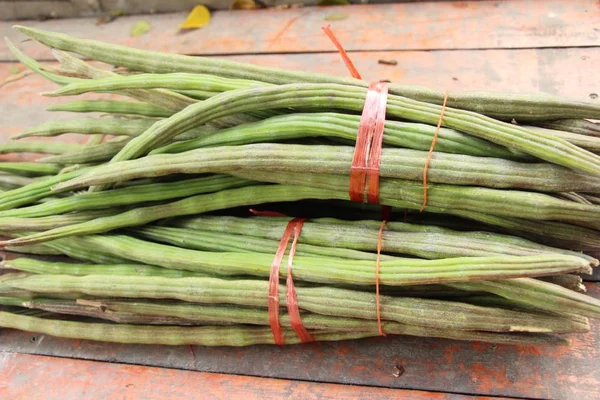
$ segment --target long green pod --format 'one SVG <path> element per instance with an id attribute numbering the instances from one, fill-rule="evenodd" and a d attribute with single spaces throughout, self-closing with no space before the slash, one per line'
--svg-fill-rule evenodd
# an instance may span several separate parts
<path id="1" fill-rule="evenodd" d="M 99 306 L 109 310 L 138 314 L 165 316 L 170 316 L 202 323 L 225 323 L 260 325 L 269 325 L 268 311 L 260 308 L 239 307 L 228 305 L 209 305 L 205 304 L 201 306 L 191 303 L 167 301 L 128 301 L 102 300 L 97 302 Z M 366 330 L 370 331 L 377 330 L 376 321 L 359 318 L 341 317 L 313 313 L 303 312 L 302 317 L 302 324 L 309 329 L 348 330 Z M 576 328 L 578 324 L 570 324 L 562 321 L 551 328 L 554 333 L 559 329 L 580 329 L 586 325 Z M 291 326 L 289 315 L 285 313 L 280 313 L 280 325 L 287 327 Z M 462 309 L 462 303 L 457 307 Z"/>
<path id="2" fill-rule="evenodd" d="M 76 144 L 62 143 L 46 141 L 6 141 L 0 145 L 0 154 L 19 153 L 31 153 L 54 154 L 58 155 L 77 151 L 82 149 L 82 145 Z"/>
<path id="3" fill-rule="evenodd" d="M 239 235 L 213 232 L 205 232 L 197 230 L 154 226 L 142 226 L 131 230 L 134 234 L 143 238 L 163 243 L 170 244 L 189 249 L 208 251 L 262 253 L 275 254 L 279 245 L 280 239 L 268 239 L 253 237 L 244 237 Z M 302 243 L 298 243 L 296 249 L 296 255 L 308 256 L 331 257 L 343 259 L 362 260 L 376 260 L 377 254 L 345 248 L 327 247 Z M 391 259 L 386 255 L 381 255 L 380 260 Z"/>
<path id="4" fill-rule="evenodd" d="M 148 90 L 142 89 L 132 89 L 130 90 L 121 90 L 118 93 L 132 98 L 174 111 L 180 110 L 197 101 L 196 100 L 175 92 L 164 89 L 152 89 Z M 101 79 L 111 77 L 120 76 L 111 71 L 94 67 L 82 60 L 68 53 L 54 49 L 52 53 L 60 63 L 62 70 L 90 79 Z M 75 82 L 80 82 L 80 79 Z"/>
<path id="5" fill-rule="evenodd" d="M 568 315 L 572 314 L 584 316 L 592 318 L 600 318 L 600 300 L 594 298 L 574 291 L 555 284 L 535 279 L 525 279 L 496 280 L 464 283 L 453 283 L 448 285 L 464 290 L 484 291 L 498 295 L 518 304 L 522 304 L 535 307 L 539 309 L 555 313 Z"/>
<path id="6" fill-rule="evenodd" d="M 600 137 L 600 124 L 582 119 L 560 119 L 559 120 L 543 121 L 539 121 L 535 124 L 549 129 L 551 129 L 570 132 L 578 134 L 592 136 L 596 137 Z"/>
<path id="7" fill-rule="evenodd" d="M 599 206 L 582 204 L 560 199 L 543 193 L 441 184 L 428 184 L 428 197 L 427 210 L 431 212 L 457 215 L 462 216 L 466 213 L 481 213 L 485 215 L 522 218 L 524 216 L 533 220 L 555 220 L 594 223 L 598 220 Z M 313 174 L 307 171 L 301 174 L 273 171 L 236 170 L 229 172 L 233 175 L 257 181 L 292 184 L 332 191 L 339 196 L 331 199 L 342 199 L 342 192 L 347 192 L 349 185 L 349 178 L 345 176 L 326 174 Z M 380 179 L 380 204 L 401 208 L 420 209 L 423 203 L 423 186 L 420 182 L 391 179 Z"/>
<path id="8" fill-rule="evenodd" d="M 273 334 L 270 328 L 241 326 L 213 327 L 209 326 L 204 327 L 153 326 L 80 322 L 45 319 L 25 316 L 14 313 L 0 312 L 0 326 L 32 332 L 37 332 L 58 337 L 124 343 L 175 345 L 232 346 L 244 346 L 258 344 L 274 344 Z M 558 336 L 522 334 L 516 333 L 506 334 L 479 332 L 457 332 L 449 330 L 436 330 L 391 323 L 385 325 L 386 333 L 445 338 L 460 340 L 475 340 L 496 343 L 540 345 L 566 345 L 568 341 Z M 312 336 L 318 341 L 358 339 L 378 335 L 378 332 L 332 332 L 312 331 Z M 285 343 L 290 344 L 300 343 L 300 339 L 291 329 L 283 329 Z"/>
<path id="9" fill-rule="evenodd" d="M 118 76 L 73 83 L 62 87 L 53 92 L 45 93 L 44 94 L 51 97 L 77 95 L 89 92 L 109 92 L 117 90 L 130 89 L 152 89 L 159 88 L 175 90 L 202 90 L 216 93 L 244 88 L 251 88 L 271 85 L 263 82 L 240 79 L 225 78 L 213 75 L 201 74 L 179 73 L 169 73 L 153 74 L 147 73 L 124 76 Z"/>
<path id="10" fill-rule="evenodd" d="M 128 298 L 157 298 L 182 300 L 195 303 L 239 305 L 266 308 L 268 301 L 268 282 L 251 280 L 226 281 L 212 278 L 174 278 L 92 275 L 81 277 L 61 275 L 33 275 L 8 279 L 5 284 L 20 289 L 43 294 L 77 293 L 93 296 L 123 297 L 121 293 L 135 288 Z M 554 332 L 585 331 L 589 328 L 586 321 L 563 319 L 493 308 L 485 308 L 457 302 L 423 299 L 381 296 L 381 319 L 407 324 L 442 329 L 476 330 L 500 332 Z M 377 313 L 373 305 L 375 294 L 328 287 L 297 287 L 298 304 L 301 309 L 319 314 L 342 317 L 377 320 Z M 279 290 L 280 304 L 285 304 L 286 292 L 282 285 Z"/>
<path id="11" fill-rule="evenodd" d="M 5 251 L 9 251 L 11 252 L 32 255 L 62 255 L 65 254 L 55 249 L 53 249 L 44 244 L 38 244 L 40 245 L 18 246 L 8 246 L 4 248 Z"/>
<path id="12" fill-rule="evenodd" d="M 111 321 L 122 324 L 161 325 L 199 325 L 192 321 L 170 316 L 162 316 L 146 315 L 121 311 L 103 310 L 93 306 L 80 304 L 76 300 L 68 299 L 41 299 L 36 298 L 26 301 L 22 301 L 20 306 L 32 309 L 41 310 L 57 314 L 90 317 Z"/>
<path id="13" fill-rule="evenodd" d="M 0 218 L 0 231 L 42 231 L 84 222 L 103 217 L 118 214 L 124 210 L 110 208 L 101 210 L 85 211 L 66 214 L 49 215 L 44 217 L 32 218 L 12 217 Z"/>
<path id="14" fill-rule="evenodd" d="M 75 259 L 100 264 L 129 264 L 132 262 L 124 258 L 116 253 L 104 251 L 100 249 L 94 248 L 86 237 L 70 237 L 44 243 L 43 246 Z"/>
<path id="15" fill-rule="evenodd" d="M 268 142 L 309 137 L 333 137 L 355 141 L 360 120 L 360 116 L 332 113 L 304 113 L 277 116 L 223 130 L 209 136 L 182 142 L 175 143 L 153 150 L 150 154 L 163 153 L 179 153 L 203 147 L 228 146 L 262 142 Z M 451 129 L 441 128 L 438 134 L 436 145 L 436 151 L 442 152 L 501 158 L 523 158 L 523 155 L 492 143 Z M 385 124 L 383 138 L 383 143 L 392 146 L 410 148 L 420 150 L 429 150 L 435 131 L 435 127 L 424 124 L 400 122 L 387 120 Z"/>
<path id="16" fill-rule="evenodd" d="M 44 179 L 44 177 L 38 178 L 33 178 L 14 175 L 15 174 L 0 173 L 0 187 L 6 191 L 17 189 L 24 186 L 37 182 L 39 180 Z"/>
<path id="17" fill-rule="evenodd" d="M 398 257 L 381 261 L 380 280 L 382 284 L 393 285 L 403 285 L 485 279 L 498 279 L 514 277 L 540 276 L 574 272 L 592 273 L 588 260 L 576 256 L 559 254 L 549 255 L 476 257 L 463 257 L 435 260 L 427 260 Z M 97 235 L 85 237 L 87 244 L 104 253 L 113 254 L 138 262 L 146 264 L 205 273 L 221 276 L 231 276 L 248 275 L 262 277 L 268 277 L 273 256 L 268 254 L 250 253 L 217 253 L 192 250 L 145 241 L 123 235 Z M 375 283 L 374 262 L 362 260 L 348 260 L 328 258 L 298 256 L 294 258 L 294 277 L 300 280 L 321 283 L 368 285 Z"/>
<path id="18" fill-rule="evenodd" d="M 590 151 L 596 153 L 600 152 L 600 137 L 596 137 L 567 132 L 558 130 L 532 126 L 527 126 L 527 129 L 531 129 L 535 132 L 540 132 L 549 135 L 555 136 L 563 139 L 577 146 Z"/>
<path id="19" fill-rule="evenodd" d="M 48 175 L 52 175 L 56 174 L 60 171 L 62 167 L 58 165 L 54 164 L 43 164 L 32 162 L 0 162 L 0 172 L 9 173 L 21 176 L 30 177 L 34 177 Z"/>
<path id="20" fill-rule="evenodd" d="M 91 193 L 87 192 L 73 196 L 66 197 L 31 206 L 0 211 L 0 227 L 5 218 L 12 217 L 30 218 L 48 216 L 77 211 L 111 208 L 134 204 L 180 198 L 206 193 L 216 192 L 223 190 L 247 186 L 254 182 L 245 179 L 224 175 L 214 175 L 170 182 L 144 184 L 114 189 L 100 193 Z"/>
<path id="21" fill-rule="evenodd" d="M 204 276 L 204 275 L 188 271 L 170 269 L 143 264 L 84 264 L 73 262 L 63 262 L 47 261 L 22 257 L 11 260 L 6 260 L 0 263 L 0 268 L 13 269 L 31 273 L 81 276 L 92 275 L 108 275 L 115 276 L 119 275 L 132 276 L 155 276 L 175 278 L 185 277 Z"/>
<path id="22" fill-rule="evenodd" d="M 78 81 L 78 79 L 76 78 L 65 76 L 47 71 L 42 65 L 32 58 L 26 55 L 22 52 L 5 36 L 5 41 L 9 49 L 16 59 L 36 73 L 52 82 L 62 85 L 64 85 Z"/>
<path id="23" fill-rule="evenodd" d="M 111 118 L 80 118 L 71 120 L 54 120 L 48 121 L 29 129 L 24 132 L 12 137 L 12 139 L 18 139 L 28 137 L 39 137 L 56 136 L 69 133 L 74 133 L 90 135 L 107 135 L 128 136 L 133 137 L 141 135 L 157 121 L 153 119 L 133 119 Z M 215 131 L 211 128 L 196 128 L 179 136 L 182 139 L 190 139 L 210 133 Z"/>
<path id="24" fill-rule="evenodd" d="M 358 79 L 264 67 L 221 59 L 169 54 L 142 50 L 95 41 L 74 38 L 67 35 L 21 26 L 14 26 L 17 30 L 48 46 L 77 53 L 83 56 L 110 64 L 123 66 L 140 71 L 156 73 L 184 72 L 197 73 L 206 73 L 224 77 L 255 80 L 278 84 L 301 82 L 323 83 L 327 82 L 366 88 L 369 84 Z M 596 105 L 563 99 L 559 97 L 547 95 L 528 95 L 507 93 L 475 92 L 450 92 L 448 98 L 449 107 L 468 109 L 507 120 L 514 118 L 518 120 L 545 120 L 563 118 L 597 118 L 600 114 L 600 107 Z M 412 85 L 390 84 L 390 93 L 428 102 L 443 104 L 444 92 Z"/>
<path id="25" fill-rule="evenodd" d="M 267 143 L 200 149 L 178 154 L 160 154 L 126 162 L 113 162 L 95 169 L 83 176 L 58 186 L 72 188 L 130 180 L 141 177 L 156 176 L 178 173 L 226 173 L 233 170 L 249 171 L 254 169 L 266 171 L 281 171 L 300 174 L 304 172 L 349 175 L 355 151 L 353 147 L 344 146 L 303 145 Z M 514 189 L 524 189 L 547 192 L 581 191 L 600 192 L 600 178 L 576 173 L 565 168 L 546 163 L 523 163 L 501 159 L 444 153 L 436 153 L 431 160 L 428 171 L 428 181 L 435 183 Z M 429 152 L 409 149 L 386 149 L 381 150 L 380 177 L 419 181 L 423 181 L 423 171 Z"/>
<path id="26" fill-rule="evenodd" d="M 559 253 L 577 255 L 588 258 L 582 254 L 542 245 L 519 237 L 487 232 L 463 232 L 441 227 L 389 221 L 382 235 L 382 247 L 386 253 L 408 254 L 423 258 L 445 258 L 467 256 L 526 255 L 550 253 Z M 305 220 L 298 243 L 375 252 L 379 239 L 378 231 L 381 225 L 381 221 L 349 221 L 329 218 Z M 278 240 L 282 237 L 289 218 L 260 217 L 245 218 L 222 216 L 201 216 L 170 221 L 169 225 L 187 228 L 195 235 L 204 231 L 212 233 L 226 233 L 233 235 L 257 237 Z M 139 228 L 143 231 L 151 231 L 158 235 L 163 232 L 162 227 L 147 226 Z M 590 257 L 589 262 L 594 266 L 598 265 L 598 261 Z"/>
<path id="27" fill-rule="evenodd" d="M 141 135 L 133 139 L 112 160 L 121 161 L 140 157 L 164 144 L 181 133 L 216 119 L 234 114 L 273 108 L 300 107 L 311 107 L 319 109 L 340 109 L 356 112 L 362 111 L 367 89 L 331 84 L 292 84 L 278 86 L 236 90 L 224 92 L 207 100 L 194 104 L 166 119 L 158 122 Z M 458 109 L 446 108 L 444 113 L 443 126 L 458 130 L 534 156 L 552 163 L 564 166 L 579 172 L 600 176 L 600 156 L 591 153 L 559 138 L 531 131 L 513 124 L 501 122 L 479 114 Z M 385 116 L 436 125 L 442 110 L 439 106 L 395 96 L 389 96 Z"/>
<path id="28" fill-rule="evenodd" d="M 47 108 L 47 111 L 61 111 L 85 113 L 92 112 L 96 112 L 110 114 L 137 115 L 142 116 L 160 118 L 170 117 L 174 112 L 168 109 L 150 104 L 141 102 L 137 102 L 116 100 L 80 100 L 51 106 Z"/>
<path id="29" fill-rule="evenodd" d="M 0 242 L 2 246 L 37 243 L 68 236 L 107 232 L 119 228 L 142 225 L 164 218 L 202 213 L 228 208 L 266 203 L 312 199 L 330 200 L 335 199 L 348 200 L 348 178 L 329 175 L 287 174 L 268 172 L 264 175 L 246 172 L 239 174 L 236 170 L 235 175 L 256 180 L 287 180 L 290 185 L 280 185 L 254 186 L 224 190 L 216 193 L 196 195 L 174 202 L 152 206 L 142 207 L 116 215 L 47 231 L 14 240 Z M 455 213 L 455 211 L 474 211 L 485 210 L 500 216 L 519 217 L 524 214 L 533 219 L 548 220 L 595 221 L 600 213 L 600 207 L 561 200 L 545 194 L 514 191 L 505 191 L 494 189 L 432 184 L 429 188 L 429 210 L 433 212 Z M 380 190 L 382 204 L 402 208 L 417 209 L 421 207 L 423 193 L 421 184 L 409 181 L 382 180 Z"/>
<path id="30" fill-rule="evenodd" d="M 129 137 L 119 137 L 118 140 L 114 139 L 107 142 L 95 145 L 90 145 L 83 149 L 76 151 L 58 155 L 50 156 L 38 159 L 36 162 L 41 163 L 52 163 L 65 165 L 94 163 L 108 161 L 124 147 L 130 139 Z"/>
<path id="31" fill-rule="evenodd" d="M 62 173 L 55 176 L 45 178 L 31 183 L 16 189 L 3 193 L 0 197 L 0 210 L 5 210 L 32 203 L 41 199 L 55 195 L 57 191 L 52 191 L 51 188 L 60 182 L 67 181 L 87 171 L 85 167 L 80 169 L 76 169 L 67 173 Z"/>

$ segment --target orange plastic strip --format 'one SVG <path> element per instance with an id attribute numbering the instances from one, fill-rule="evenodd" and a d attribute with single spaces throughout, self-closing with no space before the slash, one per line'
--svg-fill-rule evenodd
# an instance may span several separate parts
<path id="1" fill-rule="evenodd" d="M 322 29 L 324 32 L 330 39 L 333 43 L 339 52 L 347 68 L 350 72 L 353 77 L 359 79 L 363 79 L 359 73 L 347 54 L 340 42 L 336 38 L 330 25 L 322 26 Z"/>
<path id="2" fill-rule="evenodd" d="M 355 149 L 350 171 L 349 190 L 350 200 L 357 202 L 364 202 L 365 188 L 367 189 L 367 202 L 379 204 L 379 170 L 387 99 L 388 85 L 385 81 L 370 83 L 359 125 Z"/>
<path id="3" fill-rule="evenodd" d="M 283 333 L 281 329 L 279 318 L 279 275 L 280 265 L 286 250 L 290 238 L 294 229 L 294 224 L 288 224 L 281 239 L 280 243 L 272 263 L 271 265 L 269 281 L 268 306 L 269 322 L 273 335 L 274 340 L 276 344 L 281 345 L 285 344 Z"/>
<path id="4" fill-rule="evenodd" d="M 382 247 L 383 235 L 383 231 L 387 223 L 387 220 L 383 220 L 379 230 L 377 248 L 376 268 L 375 273 L 376 297 L 376 311 L 377 319 L 379 334 L 382 336 L 387 336 L 383 329 L 381 318 L 380 301 L 380 284 L 379 280 L 380 264 L 380 259 Z"/>
<path id="5" fill-rule="evenodd" d="M 423 204 L 420 210 L 422 212 L 424 211 L 427 205 L 427 197 L 428 193 L 427 188 L 427 176 L 429 167 L 437 140 L 443 119 L 446 107 L 448 95 L 448 91 L 446 90 L 444 97 L 440 115 L 436 129 L 428 154 L 424 168 L 423 175 L 423 186 L 424 190 L 423 199 Z"/>
<path id="6" fill-rule="evenodd" d="M 294 237 L 288 254 L 286 287 L 287 291 L 287 308 L 291 326 L 303 343 L 313 342 L 314 339 L 304 326 L 301 319 L 292 273 L 293 258 L 296 252 L 297 244 L 303 225 L 306 220 L 305 218 L 295 218 L 288 222 L 281 239 L 271 267 L 269 281 L 269 295 L 268 302 L 269 322 L 272 330 L 275 343 L 281 345 L 285 344 L 284 339 L 279 320 L 279 272 L 281 263 L 291 237 L 293 232 Z M 282 217 L 286 217 L 286 215 L 278 212 L 249 209 L 252 214 L 261 216 Z"/>
<path id="7" fill-rule="evenodd" d="M 294 237 L 288 257 L 286 286 L 287 290 L 287 302 L 288 314 L 290 318 L 290 322 L 293 329 L 303 343 L 313 342 L 314 338 L 310 334 L 304 326 L 301 319 L 295 288 L 292 275 L 292 267 L 293 259 L 296 249 L 298 239 L 303 225 L 306 219 L 300 218 L 295 218 L 287 224 L 294 227 Z"/>
<path id="8" fill-rule="evenodd" d="M 288 217 L 285 214 L 273 211 L 264 211 L 252 209 L 250 207 L 249 211 L 253 214 L 259 216 L 279 217 Z"/>

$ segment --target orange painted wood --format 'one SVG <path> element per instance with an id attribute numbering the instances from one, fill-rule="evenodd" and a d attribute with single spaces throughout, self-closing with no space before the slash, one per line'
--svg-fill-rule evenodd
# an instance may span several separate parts
<path id="1" fill-rule="evenodd" d="M 0 396 L 5 399 L 78 400 L 84 398 L 110 400 L 135 399 L 174 399 L 237 400 L 301 399 L 306 400 L 362 399 L 369 400 L 400 399 L 423 400 L 485 400 L 489 398 L 453 394 L 344 385 L 208 373 L 132 365 L 86 361 L 82 360 L 9 353 L 0 353 Z"/>
<path id="2" fill-rule="evenodd" d="M 362 340 L 285 346 L 281 347 L 265 345 L 236 348 L 194 346 L 194 357 L 187 346 L 159 346 L 115 344 L 78 340 L 70 340 L 12 330 L 3 330 L 0 335 L 0 355 L 4 351 L 147 365 L 199 371 L 323 382 L 459 393 L 486 396 L 501 396 L 540 399 L 562 399 L 595 400 L 600 398 L 600 322 L 592 321 L 592 331 L 586 334 L 572 335 L 572 346 L 550 347 L 497 345 L 476 342 L 469 342 L 401 336 L 392 336 Z M 600 298 L 600 284 L 591 283 L 587 285 L 590 295 Z M 406 372 L 401 376 L 395 378 L 396 366 L 402 366 Z"/>
<path id="3" fill-rule="evenodd" d="M 456 51 L 359 52 L 351 53 L 352 60 L 366 80 L 385 79 L 408 84 L 416 84 L 442 89 L 457 90 L 542 91 L 581 100 L 600 102 L 593 94 L 600 94 L 600 82 L 595 71 L 600 63 L 600 47 L 592 48 L 498 50 L 478 51 L 474 50 Z M 36 75 L 32 75 L 0 88 L 0 109 L 2 113 L 0 128 L 0 140 L 4 140 L 10 135 L 53 118 L 73 118 L 69 113 L 44 112 L 48 105 L 80 99 L 81 96 L 55 98 L 41 97 L 39 93 L 52 90 L 58 86 Z M 344 76 L 348 74 L 337 52 L 324 54 L 248 55 L 228 56 L 228 58 L 240 61 L 299 70 L 321 72 Z M 0 63 L 0 82 L 10 74 L 9 68 L 15 63 Z M 396 66 L 378 64 L 379 59 L 398 61 Z M 86 95 L 87 98 L 99 98 L 103 95 Z"/>
<path id="4" fill-rule="evenodd" d="M 334 52 L 333 46 L 319 28 L 329 22 L 348 51 L 450 49 L 564 47 L 596 46 L 600 37 L 600 7 L 596 0 L 521 0 L 499 1 L 485 1 L 418 2 L 398 4 L 358 5 L 347 7 L 312 7 L 284 10 L 271 9 L 228 12 L 215 12 L 209 25 L 202 29 L 178 35 L 178 25 L 185 19 L 185 14 L 122 17 L 111 23 L 97 26 L 94 19 L 73 19 L 38 22 L 26 21 L 28 26 L 60 31 L 81 37 L 99 39 L 140 48 L 190 54 L 235 54 L 299 52 Z M 129 37 L 132 27 L 138 20 L 148 20 L 152 26 L 150 33 L 136 38 Z M 0 36 L 7 36 L 16 43 L 25 37 L 11 30 L 12 22 L 1 22 Z M 40 46 L 32 42 L 25 46 L 32 56 L 40 58 L 49 56 Z M 343 14 L 349 16 L 345 20 L 328 22 L 324 19 L 330 14 Z M 0 48 L 0 60 L 13 59 L 2 42 Z"/>

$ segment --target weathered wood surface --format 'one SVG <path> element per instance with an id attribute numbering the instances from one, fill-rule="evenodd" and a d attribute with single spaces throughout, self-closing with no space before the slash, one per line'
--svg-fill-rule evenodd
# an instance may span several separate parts
<path id="1" fill-rule="evenodd" d="M 600 324 L 594 322 L 590 334 L 574 335 L 572 345 L 563 347 L 544 347 L 497 345 L 481 343 L 407 337 L 393 337 L 333 343 L 320 343 L 279 347 L 275 346 L 253 346 L 242 348 L 214 348 L 194 346 L 194 356 L 188 346 L 156 346 L 108 344 L 98 342 L 62 339 L 5 329 L 0 335 L 0 351 L 25 353 L 166 367 L 207 372 L 282 378 L 310 381 L 471 394 L 542 399 L 567 399 L 590 400 L 600 398 Z M 590 295 L 600 298 L 600 286 L 594 284 L 590 286 Z M 400 377 L 393 376 L 398 366 L 405 371 Z"/>
<path id="2" fill-rule="evenodd" d="M 329 22 L 348 51 L 475 49 L 511 48 L 568 47 L 596 46 L 600 37 L 600 9 L 597 0 L 544 1 L 523 0 L 519 1 L 494 1 L 428 2 L 373 5 L 358 5 L 350 7 L 312 7 L 282 10 L 271 9 L 227 12 L 215 12 L 209 25 L 199 30 L 178 34 L 179 25 L 185 18 L 185 13 L 158 15 L 147 17 L 135 16 L 119 18 L 110 24 L 96 25 L 94 19 L 51 20 L 42 22 L 26 21 L 29 26 L 60 31 L 69 34 L 147 49 L 199 55 L 220 54 L 331 52 L 335 50 L 328 38 L 321 31 L 320 27 Z M 153 27 L 149 34 L 133 38 L 129 35 L 134 24 L 141 19 L 149 21 Z M 11 29 L 13 22 L 0 22 L 0 36 L 7 36 L 16 43 L 25 37 Z M 36 58 L 46 54 L 38 44 L 28 42 L 26 48 Z M 0 61 L 13 59 L 4 46 L 0 48 Z M 348 16 L 345 20 L 327 22 L 326 18 L 332 14 Z"/>
<path id="3" fill-rule="evenodd" d="M 309 400 L 359 400 L 409 399 L 414 400 L 484 400 L 489 398 L 453 394 L 333 384 L 327 384 L 292 380 L 261 378 L 223 374 L 193 372 L 189 371 L 112 363 L 103 363 L 80 360 L 9 353 L 0 353 L 0 394 L 6 399 L 42 398 L 48 400 L 78 400 L 84 398 L 91 398 L 107 400 L 136 399 L 161 399 L 165 400 L 191 398 L 211 400 L 273 400 L 283 398 Z M 35 382 L 35 384 L 15 385 L 16 382 Z"/>

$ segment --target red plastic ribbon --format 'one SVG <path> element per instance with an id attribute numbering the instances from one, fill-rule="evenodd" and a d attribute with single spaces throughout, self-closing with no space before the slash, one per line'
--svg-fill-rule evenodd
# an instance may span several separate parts
<path id="1" fill-rule="evenodd" d="M 275 256 L 271 266 L 269 281 L 268 310 L 269 316 L 269 322 L 273 335 L 275 343 L 279 345 L 285 344 L 283 333 L 281 329 L 279 318 L 279 273 L 281 262 L 292 234 L 294 235 L 287 262 L 287 277 L 286 281 L 287 297 L 286 295 L 288 313 L 292 328 L 303 343 L 313 342 L 314 339 L 304 326 L 300 314 L 295 287 L 293 280 L 292 270 L 293 258 L 296 252 L 297 244 L 305 218 L 293 218 L 287 225 L 281 239 Z M 251 209 L 249 211 L 256 215 L 266 216 L 285 217 L 286 215 L 281 213 L 270 211 L 259 211 Z"/>
<path id="2" fill-rule="evenodd" d="M 359 79 L 363 79 L 359 73 L 352 62 L 341 44 L 336 38 L 330 25 L 322 26 L 322 29 L 327 36 L 328 36 L 335 46 L 339 52 L 346 66 L 350 72 L 353 77 Z"/>
<path id="3" fill-rule="evenodd" d="M 423 186 L 424 190 L 423 199 L 423 204 L 420 210 L 422 212 L 424 211 L 427 205 L 427 197 L 428 193 L 427 189 L 427 176 L 430 163 L 437 140 L 443 119 L 446 107 L 448 95 L 448 91 L 446 90 L 444 97 L 440 115 L 428 154 L 424 168 L 423 175 Z"/>
<path id="4" fill-rule="evenodd" d="M 367 202 L 379 204 L 379 172 L 386 107 L 388 88 L 388 84 L 382 81 L 370 83 L 360 121 L 350 173 L 349 194 L 352 201 L 364 203 L 365 189 L 367 193 Z"/>

